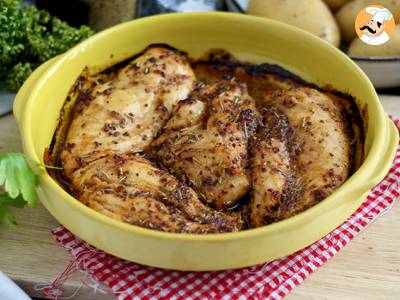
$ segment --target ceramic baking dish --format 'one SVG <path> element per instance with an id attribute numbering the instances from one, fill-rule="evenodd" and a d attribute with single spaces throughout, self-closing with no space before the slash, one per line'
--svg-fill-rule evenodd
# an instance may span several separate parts
<path id="1" fill-rule="evenodd" d="M 44 171 L 40 173 L 39 195 L 43 204 L 54 217 L 74 234 L 98 248 L 122 258 L 146 265 L 179 270 L 215 270 L 244 267 L 268 261 L 294 252 L 321 238 L 340 224 L 360 206 L 371 188 L 383 178 L 391 165 L 398 142 L 397 130 L 384 112 L 373 86 L 361 69 L 344 54 L 319 38 L 291 26 L 262 18 L 228 13 L 187 13 L 181 14 L 169 14 L 145 18 L 122 24 L 99 33 L 69 51 L 38 68 L 19 91 L 14 106 L 14 113 L 19 125 L 25 153 L 34 160 L 42 162 L 45 148 L 49 146 L 59 117 L 59 113 L 69 89 L 84 67 L 108 66 L 138 52 L 151 43 L 166 43 L 183 50 L 195 57 L 212 48 L 224 48 L 243 60 L 257 63 L 264 62 L 277 63 L 307 80 L 320 85 L 330 84 L 340 91 L 347 92 L 355 97 L 359 106 L 365 113 L 364 120 L 366 128 L 365 159 L 362 165 L 337 191 L 317 205 L 298 215 L 277 223 L 259 228 L 233 233 L 202 235 L 165 233 L 133 226 L 114 220 L 87 207 L 71 196 Z"/>

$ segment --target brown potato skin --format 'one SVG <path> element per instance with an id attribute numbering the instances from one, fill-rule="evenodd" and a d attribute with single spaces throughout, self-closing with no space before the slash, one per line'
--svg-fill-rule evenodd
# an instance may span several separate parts
<path id="1" fill-rule="evenodd" d="M 325 40 L 335 46 L 338 47 L 340 43 L 340 31 L 331 12 L 325 3 L 321 0 L 299 0 L 293 1 L 271 0 L 250 0 L 248 6 L 248 14 L 274 19 L 294 26 L 305 30 Z"/>

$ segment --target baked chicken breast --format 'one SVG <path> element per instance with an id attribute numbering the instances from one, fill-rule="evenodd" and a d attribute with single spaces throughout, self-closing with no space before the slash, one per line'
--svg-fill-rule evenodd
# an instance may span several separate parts
<path id="1" fill-rule="evenodd" d="M 190 62 L 186 54 L 166 45 L 151 45 L 138 55 L 94 75 L 86 68 L 72 88 L 60 114 L 61 118 L 45 161 L 62 167 L 62 171 L 51 170 L 77 199 L 93 209 L 114 219 L 142 227 L 169 232 L 205 234 L 238 231 L 242 229 L 259 227 L 296 215 L 316 204 L 333 193 L 350 175 L 355 164 L 353 160 L 362 161 L 363 153 L 354 150 L 363 147 L 363 130 L 356 118 L 362 119 L 352 97 L 330 90 L 325 90 L 307 82 L 278 66 L 267 64 L 256 65 L 239 61 L 224 50 L 213 50 L 200 60 Z"/>
<path id="2" fill-rule="evenodd" d="M 188 97 L 194 86 L 195 77 L 186 56 L 178 51 L 164 47 L 150 47 L 118 72 L 112 79 L 97 85 L 77 101 L 76 107 L 60 157 L 60 161 L 67 179 L 76 168 L 84 167 L 87 163 L 108 155 L 144 151 L 158 134 L 169 118 L 174 108 L 179 101 Z"/>
<path id="3" fill-rule="evenodd" d="M 262 125 L 259 126 L 256 133 L 249 141 L 250 167 L 249 171 L 251 186 L 248 219 L 251 227 L 257 227 L 284 219 L 299 213 L 321 201 L 335 191 L 350 175 L 356 150 L 355 143 L 358 149 L 362 149 L 362 128 L 358 127 L 360 121 L 349 123 L 359 113 L 351 104 L 351 100 L 343 95 L 322 91 L 316 86 L 306 82 L 297 76 L 276 65 L 266 64 L 257 65 L 241 62 L 224 50 L 214 49 L 192 65 L 197 78 L 210 85 L 222 79 L 235 77 L 238 81 L 247 85 L 248 91 L 255 101 L 257 108 L 263 117 Z M 354 136 L 354 130 L 361 132 L 358 136 Z M 362 152 L 357 161 L 362 159 Z"/>
<path id="4" fill-rule="evenodd" d="M 352 143 L 351 136 L 347 131 L 345 116 L 341 106 L 330 97 L 314 89 L 305 87 L 294 87 L 289 89 L 279 90 L 265 95 L 264 102 L 264 108 L 261 112 L 264 116 L 264 123 L 259 129 L 252 143 L 253 147 L 252 173 L 253 191 L 250 206 L 250 218 L 252 226 L 259 226 L 295 215 L 314 205 L 332 194 L 348 177 L 351 171 L 352 153 Z"/>
<path id="5" fill-rule="evenodd" d="M 250 182 L 246 172 L 247 162 L 247 150 L 248 140 L 255 130 L 260 119 L 252 98 L 248 94 L 246 86 L 234 80 L 223 80 L 209 86 L 201 86 L 192 94 L 190 99 L 180 102 L 179 107 L 176 113 L 167 124 L 163 134 L 153 144 L 158 159 L 174 174 L 181 180 L 188 183 L 207 203 L 218 209 L 224 209 L 232 207 L 250 188 Z"/>
<path id="6" fill-rule="evenodd" d="M 341 106 L 331 98 L 315 89 L 307 88 L 294 88 L 289 90 L 277 91 L 268 96 L 269 101 L 273 101 L 275 106 L 287 116 L 288 122 L 293 131 L 289 145 L 292 157 L 295 158 L 293 169 L 301 183 L 301 193 L 296 201 L 288 201 L 281 211 L 281 218 L 285 218 L 303 211 L 324 199 L 334 192 L 350 175 L 352 164 L 352 141 L 351 136 L 347 131 L 345 116 Z"/>
<path id="7" fill-rule="evenodd" d="M 287 117 L 272 106 L 266 106 L 262 111 L 263 116 L 262 125 L 258 127 L 258 130 L 249 143 L 251 156 L 250 173 L 252 184 L 251 198 L 249 208 L 249 219 L 251 227 L 258 227 L 273 222 L 279 217 L 280 209 L 287 198 L 287 190 L 289 182 L 291 178 L 291 161 L 288 148 L 289 128 Z"/>
<path id="8" fill-rule="evenodd" d="M 180 182 L 172 175 L 155 167 L 150 161 L 137 154 L 131 154 L 119 155 L 115 154 L 101 158 L 72 173 L 71 182 L 75 188 L 74 192 L 81 202 L 101 213 L 130 224 L 163 231 L 174 232 L 199 233 L 210 233 L 236 231 L 242 227 L 242 221 L 239 215 L 218 212 L 202 204 L 193 190 Z"/>

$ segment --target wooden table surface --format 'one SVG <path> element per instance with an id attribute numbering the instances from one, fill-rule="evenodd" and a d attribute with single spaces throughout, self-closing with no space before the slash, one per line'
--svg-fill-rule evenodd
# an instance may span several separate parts
<path id="1" fill-rule="evenodd" d="M 400 205 L 397 201 L 393 208 L 371 225 L 367 230 L 360 234 L 332 259 L 319 269 L 286 297 L 290 300 L 307 299 L 375 299 L 400 299 Z M 59 272 L 63 271 L 70 260 L 70 255 L 54 241 L 49 229 L 56 227 L 59 223 L 40 205 L 34 209 L 27 208 L 15 210 L 19 224 L 17 228 L 0 227 L 0 269 L 16 282 L 30 295 L 36 297 L 44 296 L 41 292 L 37 290 L 37 285 L 49 283 Z M 18 129 L 12 116 L 8 115 L 0 119 L 0 152 L 11 151 L 21 151 Z M 396 117 L 400 117 L 400 96 L 380 96 L 386 112 Z M 110 294 L 94 294 L 90 288 L 82 287 L 73 299 L 114 299 Z M 78 272 L 64 284 L 64 296 L 70 296 L 81 284 L 82 274 Z"/>

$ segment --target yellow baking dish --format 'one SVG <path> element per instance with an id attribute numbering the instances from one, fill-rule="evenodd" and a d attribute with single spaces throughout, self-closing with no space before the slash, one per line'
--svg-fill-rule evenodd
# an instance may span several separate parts
<path id="1" fill-rule="evenodd" d="M 88 208 L 70 195 L 44 171 L 40 175 L 39 195 L 43 204 L 57 220 L 75 234 L 96 247 L 119 257 L 145 265 L 182 270 L 215 270 L 244 267 L 268 261 L 294 252 L 321 238 L 340 224 L 359 207 L 371 188 L 382 179 L 390 167 L 398 142 L 397 130 L 384 112 L 374 89 L 367 77 L 346 55 L 322 40 L 306 32 L 282 23 L 257 17 L 226 13 L 189 13 L 185 14 L 170 14 L 140 19 L 117 26 L 97 34 L 61 56 L 46 63 L 35 71 L 18 93 L 14 107 L 14 113 L 19 125 L 25 153 L 35 161 L 42 161 L 44 150 L 50 144 L 57 122 L 59 113 L 69 89 L 85 66 L 108 66 L 141 50 L 151 43 L 167 43 L 185 51 L 195 58 L 211 48 L 224 48 L 242 60 L 277 63 L 307 80 L 321 85 L 330 84 L 340 91 L 348 92 L 356 98 L 359 106 L 366 112 L 364 121 L 368 129 L 365 147 L 366 158 L 360 168 L 333 194 L 319 204 L 296 216 L 268 226 L 239 232 L 209 235 L 177 234 L 160 232 L 129 225 L 112 219 Z"/>

